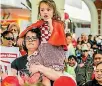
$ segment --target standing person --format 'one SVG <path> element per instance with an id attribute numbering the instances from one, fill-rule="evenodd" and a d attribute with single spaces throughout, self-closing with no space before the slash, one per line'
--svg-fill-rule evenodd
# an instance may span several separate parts
<path id="1" fill-rule="evenodd" d="M 40 1 L 38 9 L 38 15 L 41 19 L 37 22 L 28 27 L 27 29 L 23 31 L 19 37 L 21 38 L 18 40 L 18 44 L 22 44 L 24 33 L 25 35 L 27 31 L 31 29 L 33 28 L 31 27 L 39 27 L 41 31 L 41 44 L 39 46 L 39 53 L 41 54 L 41 58 L 43 62 L 43 65 L 47 67 L 51 68 L 62 73 L 62 72 L 64 68 L 64 63 L 63 65 L 65 57 L 64 51 L 62 46 L 67 44 L 66 41 L 66 39 L 64 31 L 64 25 L 63 23 L 60 19 L 60 17 L 57 10 L 56 11 L 56 6 L 54 1 L 52 0 L 44 0 Z M 38 64 L 38 62 L 33 59 L 29 61 L 29 64 L 32 64 L 32 62 L 36 64 Z M 30 67 L 32 73 L 36 73 L 33 70 L 35 65 L 31 66 L 33 67 Z M 54 80 L 56 79 L 51 79 Z"/>
<path id="2" fill-rule="evenodd" d="M 43 61 L 39 51 L 38 47 L 40 43 L 40 39 L 41 41 L 40 36 L 40 30 L 37 28 L 34 29 L 32 29 L 27 32 L 24 37 L 24 46 L 23 44 L 25 51 L 26 49 L 27 54 L 21 57 L 14 60 L 11 65 L 12 71 L 14 76 L 15 75 L 17 74 L 17 71 L 23 71 L 27 73 L 27 74 L 29 73 L 25 70 L 27 70 L 27 65 L 26 67 L 29 58 L 27 58 L 33 54 L 34 62 L 35 60 L 38 64 L 39 61 L 40 64 L 39 65 L 35 65 L 35 67 L 33 64 L 33 68 L 29 70 L 32 70 L 33 69 L 34 72 L 35 70 L 35 73 L 32 77 L 32 78 L 29 78 L 28 76 L 29 81 L 30 80 L 33 78 L 33 81 L 31 82 L 35 82 L 38 78 L 39 79 L 38 75 L 39 76 L 37 72 L 41 72 L 43 75 L 44 76 L 45 76 L 51 80 L 55 80 L 61 76 L 59 75 L 63 74 L 58 71 L 56 71 L 51 68 L 47 67 L 41 64 L 43 64 Z M 37 78 L 35 78 L 36 76 L 34 75 L 37 75 Z"/>

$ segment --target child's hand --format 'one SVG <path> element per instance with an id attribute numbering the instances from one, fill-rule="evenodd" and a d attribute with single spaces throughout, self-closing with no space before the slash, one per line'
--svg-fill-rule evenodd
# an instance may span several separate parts
<path id="1" fill-rule="evenodd" d="M 17 42 L 17 45 L 22 46 L 24 39 L 25 38 L 19 38 Z"/>

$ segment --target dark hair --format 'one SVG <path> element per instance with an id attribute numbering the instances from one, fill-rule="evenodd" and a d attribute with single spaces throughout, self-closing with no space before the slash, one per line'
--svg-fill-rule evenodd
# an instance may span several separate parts
<path id="1" fill-rule="evenodd" d="M 76 62 L 77 60 L 76 56 L 72 55 L 71 54 L 68 58 L 68 60 L 74 58 L 75 60 Z"/>
<path id="2" fill-rule="evenodd" d="M 2 38 L 3 36 L 4 38 L 7 34 L 11 33 L 13 36 L 14 39 L 14 36 L 12 32 L 10 31 L 6 31 L 8 30 L 4 31 L 5 32 L 1 33 Z"/>
<path id="3" fill-rule="evenodd" d="M 101 54 L 102 56 L 102 51 L 100 50 L 97 51 L 97 52 L 93 54 L 93 60 L 94 58 L 97 54 Z"/>
<path id="4" fill-rule="evenodd" d="M 28 49 L 26 47 L 25 38 L 27 33 L 29 32 L 36 33 L 36 35 L 40 42 L 41 40 L 41 33 L 39 28 L 33 28 L 27 32 L 24 36 L 24 37 L 23 49 L 27 52 L 28 52 Z"/>
<path id="5" fill-rule="evenodd" d="M 55 2 L 52 0 L 43 0 L 41 1 L 40 1 L 38 9 L 38 19 L 40 16 L 40 6 L 43 2 L 44 3 L 50 7 L 53 8 L 53 12 L 54 10 L 53 15 L 53 19 L 56 20 L 61 20 L 61 18 L 58 11 L 57 10 Z"/>
<path id="6" fill-rule="evenodd" d="M 66 33 L 66 37 L 70 36 L 72 38 L 71 34 L 70 33 Z"/>
<path id="7" fill-rule="evenodd" d="M 96 69 L 98 65 L 102 64 L 102 62 L 100 62 L 96 65 Z"/>

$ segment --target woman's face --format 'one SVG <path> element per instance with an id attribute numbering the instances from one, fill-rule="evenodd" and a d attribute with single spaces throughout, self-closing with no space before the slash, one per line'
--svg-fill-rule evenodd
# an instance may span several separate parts
<path id="1" fill-rule="evenodd" d="M 3 46 L 6 46 L 11 47 L 13 44 L 14 38 L 12 33 L 8 33 L 5 37 L 4 36 L 2 40 Z"/>
<path id="2" fill-rule="evenodd" d="M 99 64 L 96 69 L 95 74 L 95 78 L 97 81 L 102 83 L 102 64 Z"/>
<path id="3" fill-rule="evenodd" d="M 19 34 L 18 30 L 16 26 L 12 26 L 10 29 L 10 30 L 13 34 L 14 35 L 14 39 L 16 39 Z"/>
<path id="4" fill-rule="evenodd" d="M 94 65 L 96 65 L 102 61 L 102 55 L 100 54 L 96 54 L 94 57 Z"/>
<path id="5" fill-rule="evenodd" d="M 43 3 L 41 3 L 40 6 L 40 14 L 41 18 L 45 20 L 45 21 L 52 18 L 53 16 L 53 8 L 49 7 L 47 4 Z"/>
<path id="6" fill-rule="evenodd" d="M 29 51 L 30 51 L 34 51 L 32 52 L 36 51 L 39 45 L 39 40 L 36 35 L 36 33 L 29 31 L 26 35 L 25 39 L 25 43 L 29 53 Z"/>

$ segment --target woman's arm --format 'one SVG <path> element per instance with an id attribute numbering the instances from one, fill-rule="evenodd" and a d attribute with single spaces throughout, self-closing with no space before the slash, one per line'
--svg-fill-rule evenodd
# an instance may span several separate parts
<path id="1" fill-rule="evenodd" d="M 54 69 L 46 67 L 42 65 L 41 66 L 41 67 L 39 71 L 42 73 L 51 80 L 55 80 L 59 78 L 59 77 L 63 75 L 62 71 L 55 71 Z"/>
<path id="2" fill-rule="evenodd" d="M 13 68 L 11 68 L 12 75 L 15 76 L 17 75 L 17 70 Z"/>
<path id="3" fill-rule="evenodd" d="M 38 71 L 42 73 L 48 78 L 51 80 L 55 80 L 59 78 L 59 77 L 63 75 L 62 71 L 55 71 L 54 69 L 46 67 L 42 65 L 32 65 L 29 70 L 30 72 L 34 73 L 38 72 Z"/>

